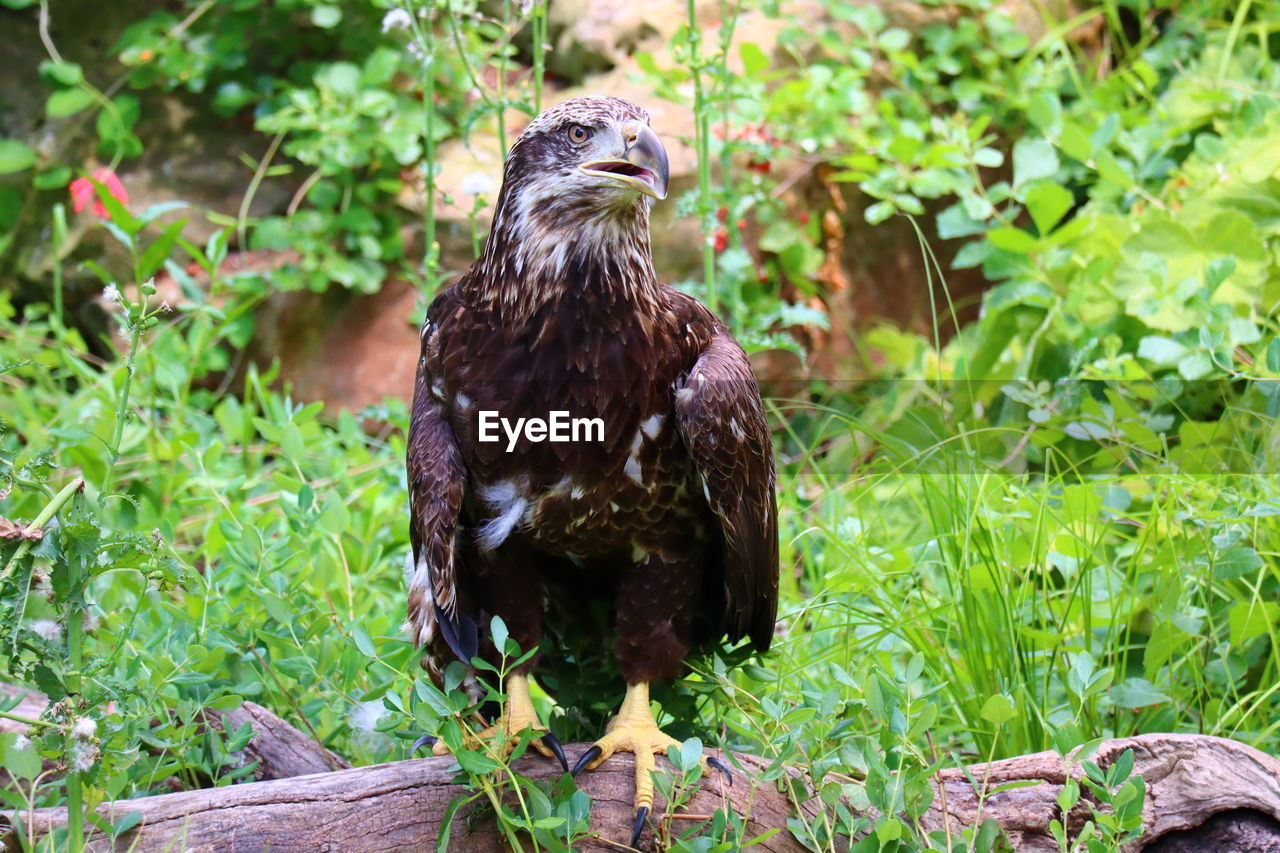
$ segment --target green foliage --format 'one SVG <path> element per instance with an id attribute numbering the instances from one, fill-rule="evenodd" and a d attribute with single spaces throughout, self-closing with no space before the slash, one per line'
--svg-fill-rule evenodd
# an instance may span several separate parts
<path id="1" fill-rule="evenodd" d="M 775 651 L 745 665 L 729 653 L 694 662 L 692 675 L 660 697 L 671 729 L 687 737 L 656 784 L 677 805 L 700 783 L 703 744 L 755 753 L 767 762 L 745 784 L 779 786 L 798 807 L 786 830 L 819 850 L 1006 850 L 994 822 L 929 836 L 921 826 L 938 769 L 1052 748 L 1080 762 L 1058 805 L 1089 817 L 1080 830 L 1052 827 L 1062 851 L 1118 850 L 1139 832 L 1145 789 L 1128 753 L 1103 766 L 1088 759 L 1099 739 L 1151 731 L 1199 731 L 1280 749 L 1280 483 L 1275 476 L 1280 398 L 1280 109 L 1271 11 L 1199 0 L 1190 7 L 1105 5 L 1028 38 L 1001 9 L 965 2 L 909 33 L 878 7 L 831 1 L 822 27 L 783 26 L 784 64 L 756 45 L 683 28 L 674 68 L 638 59 L 656 94 L 696 102 L 699 187 L 678 202 L 707 238 L 703 279 L 686 286 L 717 301 L 751 348 L 798 347 L 789 327 L 819 327 L 827 234 L 819 216 L 790 209 L 774 160 L 799 156 L 866 195 L 865 228 L 915 216 L 920 233 L 966 241 L 953 262 L 990 280 L 980 315 L 949 340 L 884 327 L 868 330 L 866 381 L 814 380 L 792 399 L 776 401 L 784 574 Z M 476 19 L 474 3 L 422 4 L 392 19 L 354 2 L 216 0 L 180 4 L 137 21 L 113 49 L 128 71 L 109 97 L 75 64 L 52 59 L 39 69 L 51 119 L 91 119 L 99 155 L 117 164 L 151 143 L 135 135 L 147 91 L 182 89 L 222 115 L 246 117 L 264 137 L 254 181 L 291 169 L 306 175 L 288 216 L 263 218 L 211 216 L 217 233 L 197 245 L 188 225 L 206 212 L 181 204 L 134 211 L 93 180 L 116 256 L 83 262 L 110 300 L 110 338 L 87 341 L 61 308 L 67 216 L 54 210 L 52 300 L 19 305 L 0 290 L 0 514 L 41 539 L 0 537 L 0 655 L 7 676 L 56 700 L 24 738 L 0 734 L 0 759 L 14 781 L 0 795 L 9 808 L 66 803 L 77 813 L 104 799 L 239 781 L 252 772 L 235 758 L 248 733 L 198 725 L 201 712 L 253 699 L 273 708 L 357 764 L 403 758 L 417 734 L 437 734 L 452 748 L 467 789 L 446 826 L 480 808 L 516 844 L 561 851 L 586 836 L 590 802 L 564 779 L 542 786 L 514 774 L 504 752 L 471 737 L 475 710 L 459 663 L 432 685 L 402 631 L 405 402 L 354 415 L 295 401 L 272 368 L 237 367 L 254 332 L 254 308 L 273 289 L 375 288 L 400 266 L 437 285 L 432 191 L 424 217 L 426 268 L 407 257 L 405 187 L 434 186 L 436 142 L 490 131 L 506 142 L 506 109 L 534 112 L 542 98 L 542 37 L 523 53 L 516 34 L 547 31 L 545 4 Z M 85 164 L 43 159 L 23 141 L 0 140 L 0 223 L 12 227 L 33 211 L 16 189 L 62 193 Z M 719 809 L 708 821 L 657 822 L 661 845 L 672 850 L 729 850 L 749 843 L 741 817 Z M 226 273 L 229 246 L 294 249 L 298 264 L 271 274 Z M 539 714 L 561 734 L 583 735 L 607 695 L 575 716 L 535 688 Z M 1069 35 L 1086 21 L 1103 20 L 1110 50 L 1091 53 Z M 522 82 L 487 82 L 522 61 L 532 69 Z M 43 841 L 45 850 L 78 847 L 70 834 Z M 474 246 L 486 197 L 470 209 Z M 946 326 L 954 307 L 941 302 L 933 320 Z"/>

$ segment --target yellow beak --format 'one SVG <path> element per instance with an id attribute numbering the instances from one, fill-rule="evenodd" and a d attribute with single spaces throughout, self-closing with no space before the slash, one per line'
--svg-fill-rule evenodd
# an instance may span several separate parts
<path id="1" fill-rule="evenodd" d="M 664 147 L 655 132 L 646 125 L 638 122 L 629 122 L 622 127 L 626 146 L 623 158 L 591 161 L 580 165 L 580 169 L 590 175 L 608 178 L 631 187 L 656 200 L 666 199 L 669 176 L 668 158 Z"/>

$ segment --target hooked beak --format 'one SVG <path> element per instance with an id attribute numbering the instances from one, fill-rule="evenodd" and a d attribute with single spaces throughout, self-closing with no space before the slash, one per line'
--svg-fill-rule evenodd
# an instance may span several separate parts
<path id="1" fill-rule="evenodd" d="M 628 122 L 622 129 L 627 145 L 622 159 L 597 160 L 582 164 L 579 168 L 590 175 L 610 178 L 656 200 L 665 199 L 669 180 L 669 166 L 666 151 L 658 137 L 648 126 L 638 122 Z"/>

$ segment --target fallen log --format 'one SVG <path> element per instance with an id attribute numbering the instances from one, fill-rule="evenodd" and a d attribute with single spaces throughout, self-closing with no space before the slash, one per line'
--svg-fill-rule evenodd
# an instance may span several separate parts
<path id="1" fill-rule="evenodd" d="M 255 733 L 237 756 L 241 767 L 256 761 L 258 765 L 250 776 L 257 781 L 268 781 L 349 768 L 349 762 L 329 750 L 266 708 L 251 701 L 245 701 L 237 708 L 229 711 L 207 712 L 203 715 L 207 725 L 214 722 L 210 718 L 216 715 L 223 731 L 234 731 L 247 722 Z"/>
<path id="2" fill-rule="evenodd" d="M 279 780 L 105 803 L 98 812 L 110 822 L 138 810 L 142 823 L 114 842 L 94 835 L 91 850 L 283 851 L 342 850 L 351 853 L 434 849 L 449 803 L 467 794 L 450 769 L 454 760 L 446 755 Z M 1158 734 L 1106 741 L 1092 759 L 1105 767 L 1129 747 L 1135 754 L 1134 773 L 1143 775 L 1149 788 L 1144 814 L 1145 836 L 1132 850 L 1150 849 L 1162 836 L 1189 835 L 1203 828 L 1214 837 L 1234 837 L 1219 824 L 1234 820 L 1254 838 L 1280 837 L 1280 761 L 1237 742 L 1204 736 Z M 1046 829 L 1050 820 L 1062 817 L 1055 800 L 1068 775 L 1080 777 L 1080 768 L 1049 751 L 958 769 L 940 771 L 934 805 L 920 821 L 927 831 L 948 829 L 953 833 L 983 817 L 996 819 L 1019 851 L 1057 850 Z M 746 820 L 746 839 L 777 831 L 753 846 L 762 853 L 804 850 L 786 828 L 792 805 L 773 785 L 758 782 L 766 761 L 750 756 L 735 756 L 742 768 L 727 791 L 713 778 L 683 808 L 689 816 L 710 815 L 726 801 Z M 630 756 L 620 755 L 577 781 L 592 800 L 591 835 L 574 847 L 586 851 L 620 850 L 630 833 L 633 768 Z M 463 810 L 453 820 L 453 849 L 490 853 L 505 850 L 494 824 L 480 812 Z M 7 818 L 24 820 L 35 837 L 66 823 L 65 809 L 43 809 Z M 520 773 L 536 780 L 560 776 L 558 765 L 538 756 L 526 756 L 515 764 Z M 698 819 L 664 817 L 678 833 L 698 825 Z M 587 748 L 587 744 L 566 745 L 571 759 Z M 1079 828 L 1085 815 L 1068 815 L 1067 826 Z M 988 793 L 1013 781 L 1035 784 Z M 655 850 L 652 832 L 646 833 L 641 846 Z M 812 817 L 819 807 L 809 801 L 801 806 Z M 1162 848 L 1166 851 L 1198 849 L 1184 846 Z"/>
<path id="3" fill-rule="evenodd" d="M 1240 818 L 1271 825 L 1280 840 L 1280 760 L 1237 741 L 1209 736 L 1174 734 L 1151 734 L 1105 741 L 1090 759 L 1103 768 L 1109 767 L 1127 748 L 1134 750 L 1134 774 L 1143 776 L 1148 791 L 1143 812 L 1144 833 L 1141 841 L 1125 851 L 1159 850 L 1155 843 L 1166 835 L 1183 832 L 1194 842 L 1199 832 L 1213 816 L 1237 810 Z M 1067 778 L 1083 779 L 1081 767 L 1054 752 L 1043 752 L 939 772 L 938 795 L 923 822 L 929 830 L 972 826 L 979 813 L 997 820 L 1017 851 L 1055 853 L 1060 849 L 1047 830 L 1050 820 L 1063 818 L 1056 800 Z M 1015 783 L 1032 782 L 1036 784 L 1008 789 L 981 798 L 968 778 L 977 779 L 988 790 Z M 1088 817 L 1087 806 L 1082 803 L 1066 819 L 1067 828 L 1076 832 Z M 1209 844 L 1199 847 L 1170 847 L 1166 850 L 1229 850 Z M 945 793 L 946 811 L 941 807 Z"/>
<path id="4" fill-rule="evenodd" d="M 319 772 L 348 768 L 350 764 L 266 708 L 251 701 L 245 701 L 238 707 L 228 711 L 204 711 L 201 716 L 204 725 L 223 731 L 235 731 L 245 723 L 249 723 L 254 733 L 242 750 L 235 754 L 236 767 L 244 767 L 256 761 L 258 766 L 250 773 L 250 778 L 259 781 L 289 778 Z M 34 719 L 39 718 L 49 703 L 47 697 L 35 690 L 0 682 L 0 700 L 22 696 L 20 703 L 10 711 L 13 715 Z M 27 734 L 28 726 L 17 721 L 0 717 L 0 731 Z M 9 778 L 0 767 L 0 786 Z M 54 764 L 46 759 L 45 770 L 51 769 Z"/>

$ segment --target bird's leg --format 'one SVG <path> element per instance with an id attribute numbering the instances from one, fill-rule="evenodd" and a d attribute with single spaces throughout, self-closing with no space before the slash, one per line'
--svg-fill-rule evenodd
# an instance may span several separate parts
<path id="1" fill-rule="evenodd" d="M 558 741 L 538 719 L 529 691 L 528 678 L 523 675 L 513 674 L 506 679 L 507 696 L 501 717 L 496 724 L 473 734 L 476 742 L 495 743 L 504 756 L 510 755 L 525 730 L 530 729 L 543 733 L 531 741 L 533 748 L 546 757 L 557 759 L 564 769 L 568 770 L 567 760 Z M 434 755 L 450 754 L 449 747 L 441 740 L 436 739 L 431 747 Z"/>
<path id="2" fill-rule="evenodd" d="M 656 767 L 654 755 L 665 754 L 670 745 L 680 746 L 679 742 L 659 729 L 650 708 L 648 683 L 628 684 L 620 710 L 607 725 L 605 735 L 594 743 L 578 760 L 572 772 L 575 776 L 583 770 L 594 770 L 617 751 L 634 753 L 635 783 L 634 811 L 635 817 L 631 846 L 636 847 L 654 800 L 654 786 L 652 772 Z M 727 767 L 718 759 L 704 759 L 703 764 L 714 766 L 733 781 Z"/>

